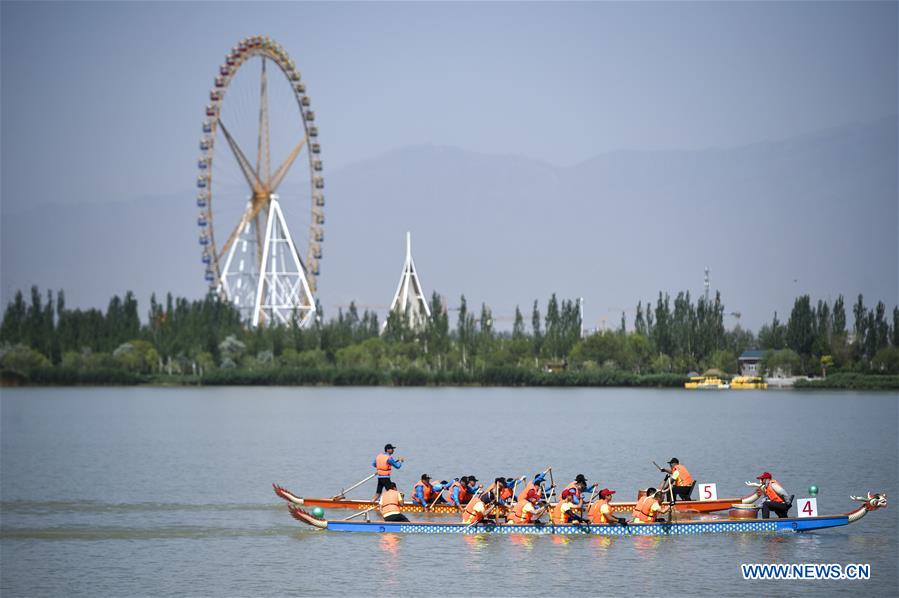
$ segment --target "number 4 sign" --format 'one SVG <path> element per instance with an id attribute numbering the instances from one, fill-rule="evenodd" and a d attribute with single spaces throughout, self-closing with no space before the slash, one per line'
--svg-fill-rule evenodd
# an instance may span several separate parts
<path id="1" fill-rule="evenodd" d="M 797 500 L 798 517 L 802 518 L 805 517 L 818 517 L 818 512 L 817 507 L 816 498 L 805 498 Z"/>
<path id="2" fill-rule="evenodd" d="M 717 500 L 717 491 L 715 483 L 703 483 L 699 485 L 699 501 L 713 501 Z"/>

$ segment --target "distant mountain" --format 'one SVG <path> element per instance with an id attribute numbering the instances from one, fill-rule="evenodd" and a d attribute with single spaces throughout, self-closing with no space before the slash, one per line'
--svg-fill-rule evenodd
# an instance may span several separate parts
<path id="1" fill-rule="evenodd" d="M 712 267 L 712 289 L 720 289 L 728 311 L 742 313 L 741 324 L 755 330 L 777 310 L 784 320 L 796 295 L 809 292 L 816 299 L 863 292 L 867 298 L 897 302 L 899 269 L 897 198 L 897 116 L 873 122 L 840 127 L 781 141 L 699 151 L 612 152 L 569 168 L 516 156 L 478 154 L 450 147 L 408 146 L 327 174 L 326 237 L 319 296 L 329 316 L 352 299 L 363 305 L 388 305 L 402 270 L 405 230 L 413 232 L 413 253 L 424 287 L 445 294 L 453 306 L 462 292 L 476 310 L 482 300 L 492 307 L 502 327 L 519 304 L 528 323 L 532 301 L 538 297 L 543 312 L 550 292 L 567 298 L 584 297 L 587 324 L 617 326 L 624 308 L 630 326 L 636 301 L 654 300 L 659 290 L 702 292 L 703 267 Z M 111 294 L 133 289 L 144 304 L 152 291 L 199 297 L 204 291 L 191 190 L 184 195 L 58 208 L 38 208 L 2 217 L 2 298 L 5 303 L 19 287 L 65 288 L 70 305 L 104 305 Z"/>

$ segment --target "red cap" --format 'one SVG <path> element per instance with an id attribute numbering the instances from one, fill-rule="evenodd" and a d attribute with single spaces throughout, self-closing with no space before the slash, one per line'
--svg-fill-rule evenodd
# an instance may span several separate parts
<path id="1" fill-rule="evenodd" d="M 605 489 L 600 490 L 599 495 L 602 498 L 608 497 L 615 493 L 617 493 L 616 492 L 607 488 L 603 488 Z"/>
<path id="2" fill-rule="evenodd" d="M 562 500 L 570 497 L 574 494 L 570 489 L 567 489 L 562 492 L 561 496 Z"/>
<path id="3" fill-rule="evenodd" d="M 530 501 L 531 499 L 536 500 L 540 497 L 538 493 L 535 489 L 531 488 L 528 492 L 526 499 Z"/>
<path id="4" fill-rule="evenodd" d="M 772 479 L 772 475 L 768 472 L 764 472 L 758 476 L 757 475 L 757 479 L 763 480 L 766 479 Z"/>

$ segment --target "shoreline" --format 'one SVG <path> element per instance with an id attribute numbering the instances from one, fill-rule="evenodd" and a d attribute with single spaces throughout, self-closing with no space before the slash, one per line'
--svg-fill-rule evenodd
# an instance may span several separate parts
<path id="1" fill-rule="evenodd" d="M 688 377 L 670 374 L 636 374 L 614 370 L 567 371 L 554 373 L 514 368 L 490 368 L 475 372 L 454 371 L 448 372 L 429 372 L 422 370 L 406 370 L 334 369 L 312 370 L 273 369 L 242 371 L 220 371 L 204 375 L 141 375 L 119 370 L 76 371 L 59 368 L 46 368 L 27 375 L 7 371 L 3 372 L 1 388 L 78 387 L 275 387 L 353 387 L 512 388 L 664 388 L 683 390 Z M 777 384 L 778 378 L 770 378 L 768 391 L 839 390 L 866 391 L 884 391 L 899 390 L 899 376 L 846 373 L 833 373 L 826 378 L 791 378 L 791 385 Z M 749 389 L 701 390 L 701 392 L 739 392 Z"/>

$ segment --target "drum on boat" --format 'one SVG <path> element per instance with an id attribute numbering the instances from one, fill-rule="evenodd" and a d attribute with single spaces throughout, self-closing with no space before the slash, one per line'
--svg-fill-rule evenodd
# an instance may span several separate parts
<path id="1" fill-rule="evenodd" d="M 728 512 L 728 517 L 731 519 L 757 519 L 760 507 L 750 504 L 732 504 Z"/>

